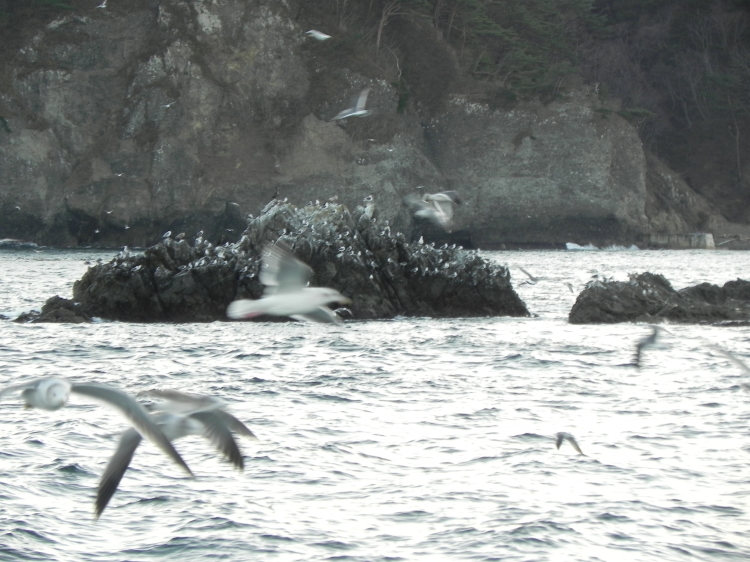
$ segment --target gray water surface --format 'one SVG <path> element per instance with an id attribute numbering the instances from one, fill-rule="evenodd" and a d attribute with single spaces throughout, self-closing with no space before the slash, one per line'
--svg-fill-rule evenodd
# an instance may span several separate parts
<path id="1" fill-rule="evenodd" d="M 536 318 L 418 319 L 348 323 L 341 326 L 287 323 L 20 325 L 0 320 L 0 386 L 43 375 L 109 383 L 134 394 L 158 387 L 220 396 L 261 440 L 240 442 L 246 461 L 245 473 L 238 473 L 197 436 L 175 442 L 198 478 L 189 479 L 149 442 L 143 444 L 101 520 L 93 520 L 93 500 L 98 480 L 126 423 L 116 412 L 78 396 L 58 412 L 24 410 L 17 397 L 0 402 L 0 559 L 36 560 L 568 560 L 746 560 L 750 554 L 750 395 L 738 387 L 747 377 L 705 342 L 719 343 L 750 363 L 750 329 L 671 325 L 659 348 L 647 350 L 641 372 L 630 366 L 636 341 L 651 331 L 646 325 L 572 326 L 565 320 L 576 296 L 593 274 L 625 280 L 628 272 L 661 272 L 678 288 L 705 281 L 720 283 L 750 274 L 750 253 L 720 252 L 489 252 L 496 261 L 510 265 L 514 284 Z M 0 313 L 10 316 L 40 305 L 54 293 L 70 298 L 72 283 L 86 271 L 85 260 L 112 258 L 110 252 L 0 251 Z M 560 430 L 574 434 L 587 456 L 578 456 L 567 443 L 556 451 L 553 435 Z M 535 285 L 518 285 L 526 279 L 518 265 L 543 278 Z"/>

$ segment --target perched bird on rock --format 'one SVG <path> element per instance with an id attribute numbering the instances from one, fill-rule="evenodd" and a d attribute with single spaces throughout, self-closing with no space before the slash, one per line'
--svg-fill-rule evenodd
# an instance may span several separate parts
<path id="1" fill-rule="evenodd" d="M 214 448 L 241 471 L 245 468 L 243 458 L 232 432 L 257 441 L 256 435 L 237 418 L 225 411 L 223 402 L 213 397 L 189 394 L 171 390 L 169 391 L 153 391 L 148 393 L 165 401 L 149 406 L 153 420 L 170 441 L 190 435 L 201 435 L 210 441 Z M 138 432 L 131 429 L 122 434 L 116 450 L 109 462 L 99 483 L 95 505 L 96 517 L 100 516 L 116 491 L 141 441 L 141 437 Z"/>
<path id="2" fill-rule="evenodd" d="M 232 302 L 227 309 L 228 317 L 234 319 L 250 318 L 264 314 L 279 316 L 289 316 L 295 319 L 326 323 L 340 323 L 341 319 L 325 305 L 336 302 L 350 305 L 351 301 L 334 289 L 321 287 L 306 287 L 313 271 L 308 265 L 297 259 L 283 242 L 278 241 L 267 247 L 264 258 L 264 265 L 260 273 L 260 280 L 266 287 L 263 297 L 257 300 L 242 299 Z"/>
<path id="3" fill-rule="evenodd" d="M 568 441 L 575 450 L 580 454 L 586 456 L 582 451 L 573 435 L 569 433 L 565 432 L 558 432 L 556 435 L 556 447 L 558 451 L 563 441 Z"/>

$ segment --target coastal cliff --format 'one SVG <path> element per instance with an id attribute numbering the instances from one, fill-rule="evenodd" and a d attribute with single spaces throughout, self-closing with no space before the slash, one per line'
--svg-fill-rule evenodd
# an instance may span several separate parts
<path id="1" fill-rule="evenodd" d="M 349 33 L 322 43 L 303 35 L 307 25 L 288 4 L 225 0 L 221 2 L 151 1 L 61 15 L 30 36 L 4 67 L 0 90 L 0 111 L 8 127 L 0 130 L 0 238 L 19 238 L 57 246 L 148 246 L 166 230 L 199 232 L 215 243 L 237 240 L 251 216 L 276 197 L 298 205 L 334 197 L 352 209 L 371 194 L 377 202 L 379 218 L 414 239 L 420 237 L 492 250 L 507 245 L 560 246 L 566 242 L 603 244 L 635 242 L 653 230 L 680 231 L 723 222 L 706 202 L 699 211 L 682 212 L 662 197 L 655 212 L 648 171 L 664 164 L 646 157 L 635 128 L 612 112 L 603 112 L 601 102 L 585 86 L 570 87 L 551 102 L 518 102 L 510 110 L 448 90 L 448 80 L 439 87 L 419 78 L 409 56 L 417 47 L 405 40 L 389 53 L 369 54 Z M 455 214 L 452 234 L 414 224 L 402 197 L 446 189 L 458 191 L 465 202 Z M 366 118 L 329 121 L 363 89 L 370 88 Z M 450 52 L 440 39 L 418 23 L 402 22 L 400 32 L 416 34 L 443 55 L 443 64 L 450 66 Z M 410 71 L 410 90 L 405 92 L 402 71 Z"/>

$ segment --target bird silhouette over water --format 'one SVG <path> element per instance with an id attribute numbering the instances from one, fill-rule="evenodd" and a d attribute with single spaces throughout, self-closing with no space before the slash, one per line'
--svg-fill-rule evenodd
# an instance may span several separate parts
<path id="1" fill-rule="evenodd" d="M 663 329 L 658 326 L 652 326 L 652 333 L 648 336 L 640 340 L 636 345 L 636 349 L 634 359 L 632 363 L 633 366 L 640 370 L 642 355 L 645 350 L 656 345 L 658 337 Z"/>
<path id="2" fill-rule="evenodd" d="M 264 259 L 264 265 L 260 273 L 260 280 L 266 287 L 263 297 L 257 300 L 240 299 L 232 302 L 227 309 L 228 317 L 234 319 L 246 319 L 265 314 L 280 316 L 289 316 L 295 319 L 323 323 L 341 323 L 341 318 L 325 305 L 333 303 L 351 304 L 351 300 L 334 289 L 322 287 L 306 287 L 313 270 L 305 263 L 297 259 L 283 242 L 278 241 L 267 247 Z"/>
<path id="3" fill-rule="evenodd" d="M 576 440 L 572 434 L 565 432 L 558 432 L 556 435 L 556 447 L 558 451 L 563 441 L 568 441 L 573 448 L 581 455 L 586 456 L 582 451 Z"/>
<path id="4" fill-rule="evenodd" d="M 20 391 L 26 408 L 35 408 L 53 411 L 60 409 L 67 403 L 71 393 L 82 395 L 99 400 L 117 408 L 130 422 L 134 427 L 133 431 L 140 436 L 145 436 L 166 453 L 176 463 L 192 476 L 192 472 L 182 458 L 145 409 L 130 395 L 114 388 L 102 384 L 90 383 L 72 383 L 65 379 L 51 377 L 26 382 L 7 387 L 0 392 L 0 400 L 4 396 L 13 392 Z"/>
<path id="5" fill-rule="evenodd" d="M 720 346 L 715 344 L 711 347 L 713 347 L 727 358 L 742 370 L 744 374 L 750 376 L 750 368 L 745 363 L 732 353 Z M 742 388 L 746 391 L 750 391 L 750 383 L 741 383 L 740 386 Z"/>
<path id="6" fill-rule="evenodd" d="M 257 441 L 256 435 L 237 418 L 225 411 L 224 403 L 214 397 L 190 394 L 169 390 L 148 393 L 164 401 L 149 406 L 152 418 L 170 441 L 191 435 L 199 435 L 208 439 L 215 449 L 240 471 L 244 469 L 243 458 L 232 432 Z M 95 503 L 95 512 L 97 519 L 101 514 L 116 491 L 123 476 L 127 470 L 142 439 L 137 431 L 131 429 L 124 432 L 121 436 L 116 450 L 109 462 L 100 480 Z"/>
<path id="7" fill-rule="evenodd" d="M 447 191 L 433 194 L 425 193 L 421 200 L 415 196 L 411 195 L 405 197 L 404 202 L 412 211 L 415 217 L 423 218 L 428 220 L 447 231 L 450 232 L 452 227 L 452 217 L 457 206 L 461 205 L 462 201 L 455 191 Z"/>

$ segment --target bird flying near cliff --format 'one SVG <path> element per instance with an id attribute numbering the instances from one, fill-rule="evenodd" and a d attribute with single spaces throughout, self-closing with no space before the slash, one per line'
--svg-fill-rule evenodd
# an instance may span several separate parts
<path id="1" fill-rule="evenodd" d="M 266 248 L 263 267 L 260 273 L 260 280 L 266 287 L 263 297 L 257 300 L 242 299 L 232 302 L 227 309 L 228 317 L 234 319 L 244 319 L 266 314 L 278 316 L 289 316 L 298 320 L 326 323 L 341 323 L 341 319 L 325 305 L 336 302 L 350 305 L 351 301 L 334 289 L 322 287 L 306 287 L 313 271 L 308 265 L 297 259 L 283 242 L 278 241 Z"/>
<path id="2" fill-rule="evenodd" d="M 461 199 L 455 191 L 446 191 L 433 194 L 425 193 L 421 200 L 415 196 L 411 195 L 404 198 L 404 202 L 412 211 L 415 217 L 423 218 L 428 220 L 447 231 L 450 232 L 452 227 L 452 217 L 456 207 L 462 204 Z"/>
<path id="3" fill-rule="evenodd" d="M 306 36 L 311 37 L 319 41 L 324 41 L 331 38 L 331 36 L 316 30 L 312 29 L 304 33 Z"/>
<path id="4" fill-rule="evenodd" d="M 364 88 L 359 94 L 351 107 L 343 110 L 336 115 L 331 121 L 334 121 L 344 119 L 351 117 L 361 117 L 369 115 L 372 111 L 364 109 L 369 95 L 370 88 Z"/>

